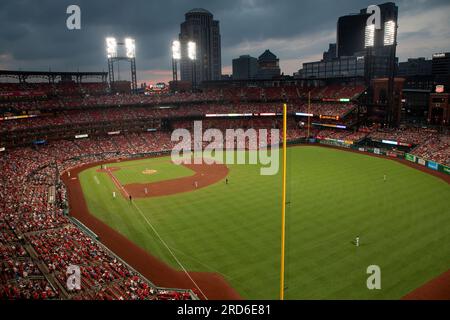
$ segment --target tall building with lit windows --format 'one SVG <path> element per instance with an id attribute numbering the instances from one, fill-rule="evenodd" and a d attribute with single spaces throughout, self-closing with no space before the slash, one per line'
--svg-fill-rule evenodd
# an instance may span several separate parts
<path id="1" fill-rule="evenodd" d="M 369 45 L 372 47 L 375 55 L 388 55 L 386 46 L 395 39 L 398 16 L 398 8 L 392 1 L 378 5 L 380 12 L 380 29 L 376 30 L 373 26 L 367 26 L 367 21 L 370 16 L 367 12 L 367 8 L 361 9 L 359 13 L 351 14 L 339 17 L 337 24 L 337 57 L 361 55 Z"/>
<path id="2" fill-rule="evenodd" d="M 359 13 L 350 14 L 339 18 L 337 24 L 336 42 L 335 49 L 330 47 L 329 51 L 324 53 L 324 57 L 321 61 L 309 62 L 303 64 L 303 68 L 297 73 L 303 78 L 312 78 L 323 79 L 357 77 L 367 77 L 370 70 L 370 78 L 377 78 L 388 77 L 396 63 L 395 51 L 397 31 L 398 8 L 392 1 L 378 5 L 380 12 L 380 29 L 376 31 L 375 26 L 367 26 L 367 19 L 371 16 L 367 12 L 367 8 L 361 9 Z"/>
<path id="3" fill-rule="evenodd" d="M 186 81 L 194 81 L 199 85 L 202 81 L 215 80 L 221 80 L 221 41 L 219 21 L 213 19 L 213 14 L 207 10 L 200 8 L 196 8 L 189 11 L 185 14 L 185 21 L 181 24 L 179 38 L 181 44 L 182 56 L 180 62 L 180 66 L 181 80 Z M 187 53 L 188 42 L 195 42 L 196 46 L 196 57 L 195 61 L 190 60 Z"/>

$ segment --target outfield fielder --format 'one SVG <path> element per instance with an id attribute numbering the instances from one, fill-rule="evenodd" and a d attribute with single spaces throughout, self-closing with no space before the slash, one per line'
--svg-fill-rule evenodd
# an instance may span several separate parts
<path id="1" fill-rule="evenodd" d="M 112 193 L 113 197 L 114 200 L 116 197 L 116 192 L 113 191 Z"/>
<path id="2" fill-rule="evenodd" d="M 358 235 L 355 239 L 355 244 L 358 248 L 360 245 L 360 238 Z"/>

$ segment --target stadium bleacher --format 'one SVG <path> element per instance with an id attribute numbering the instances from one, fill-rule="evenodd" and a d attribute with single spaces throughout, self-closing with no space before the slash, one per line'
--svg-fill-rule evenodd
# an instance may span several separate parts
<path id="1" fill-rule="evenodd" d="M 0 84 L 0 108 L 4 116 L 29 114 L 39 110 L 34 118 L 1 120 L 0 132 L 8 138 L 41 137 L 47 141 L 41 145 L 32 145 L 29 141 L 6 149 L 0 156 L 0 298 L 9 299 L 161 299 L 191 299 L 188 290 L 163 290 L 156 287 L 82 231 L 64 214 L 63 205 L 67 200 L 67 191 L 59 179 L 59 173 L 81 164 L 96 161 L 169 150 L 174 146 L 169 131 L 163 129 L 160 122 L 155 122 L 155 131 L 131 131 L 134 121 L 171 120 L 172 128 L 192 128 L 193 119 L 203 119 L 203 128 L 245 128 L 281 128 L 281 119 L 274 116 L 226 119 L 222 117 L 204 119 L 205 115 L 239 113 L 282 113 L 282 106 L 278 101 L 288 100 L 290 114 L 287 137 L 290 142 L 311 137 L 358 142 L 366 138 L 376 140 L 393 140 L 414 145 L 411 153 L 428 160 L 450 165 L 450 138 L 432 130 L 418 128 L 384 129 L 364 127 L 359 130 L 307 129 L 300 119 L 293 116 L 295 112 L 312 113 L 316 119 L 327 116 L 336 118 L 326 121 L 344 121 L 357 107 L 356 97 L 364 91 L 365 87 L 335 85 L 317 88 L 291 86 L 272 88 L 231 88 L 213 89 L 198 93 L 183 93 L 152 96 L 126 95 L 109 95 L 104 83 L 66 84 Z M 84 139 L 63 138 L 47 139 L 47 132 L 57 127 L 63 132 L 71 127 L 92 126 L 102 124 L 107 128 L 123 127 L 126 120 L 131 122 L 125 130 L 109 135 L 94 132 Z M 72 263 L 82 264 L 83 288 L 76 292 L 67 292 L 62 289 L 66 279 L 65 268 Z M 48 201 L 51 186 L 55 187 L 55 201 Z M 322 99 L 345 99 L 351 100 L 344 103 L 326 101 Z M 311 106 L 304 100 L 311 91 Z M 272 144 L 269 135 L 267 143 Z"/>

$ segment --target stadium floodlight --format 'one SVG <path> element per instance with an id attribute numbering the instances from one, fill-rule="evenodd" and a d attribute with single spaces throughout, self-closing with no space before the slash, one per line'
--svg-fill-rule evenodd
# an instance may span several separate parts
<path id="1" fill-rule="evenodd" d="M 129 58 L 135 58 L 135 40 L 131 38 L 126 38 L 125 41 L 126 56 Z"/>
<path id="2" fill-rule="evenodd" d="M 375 25 L 373 24 L 369 25 L 366 25 L 365 32 L 365 48 L 369 47 L 373 47 L 375 42 Z"/>
<path id="3" fill-rule="evenodd" d="M 190 60 L 196 60 L 196 43 L 191 41 L 189 41 L 188 44 L 188 56 Z"/>
<path id="4" fill-rule="evenodd" d="M 384 45 L 387 46 L 394 45 L 395 42 L 396 24 L 394 21 L 390 20 L 391 21 L 386 21 L 384 25 Z"/>
<path id="5" fill-rule="evenodd" d="M 117 43 L 116 39 L 112 37 L 108 37 L 107 39 L 106 37 L 106 44 L 107 58 L 115 58 L 117 55 Z"/>
<path id="6" fill-rule="evenodd" d="M 180 60 L 181 58 L 181 46 L 180 41 L 176 40 L 172 42 L 172 56 L 174 60 Z"/>

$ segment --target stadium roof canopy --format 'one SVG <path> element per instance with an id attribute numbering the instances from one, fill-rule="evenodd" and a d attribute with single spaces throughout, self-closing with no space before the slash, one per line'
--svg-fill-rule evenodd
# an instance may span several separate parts
<path id="1" fill-rule="evenodd" d="M 29 78 L 40 78 L 48 80 L 49 82 L 53 82 L 58 79 L 62 80 L 69 79 L 74 79 L 79 82 L 86 78 L 98 78 L 105 82 L 108 74 L 107 72 L 64 72 L 42 71 L 24 71 L 4 70 L 0 70 L 0 78 L 16 78 L 21 82 L 25 82 Z"/>

